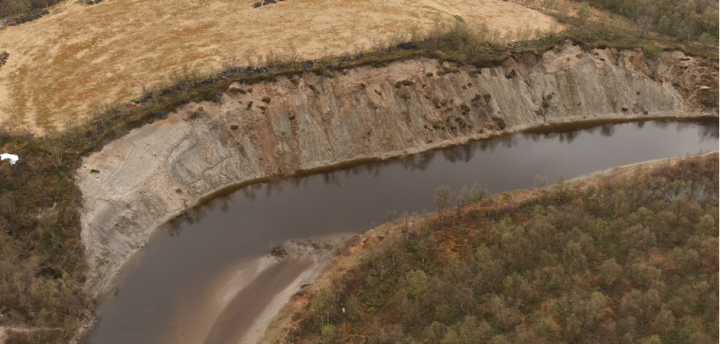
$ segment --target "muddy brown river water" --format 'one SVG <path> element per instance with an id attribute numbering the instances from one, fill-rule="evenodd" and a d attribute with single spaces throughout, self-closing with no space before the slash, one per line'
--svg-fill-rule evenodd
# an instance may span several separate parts
<path id="1" fill-rule="evenodd" d="M 125 265 L 115 281 L 112 292 L 101 300 L 97 310 L 100 320 L 85 340 L 91 344 L 137 343 L 238 343 L 270 301 L 313 263 L 300 259 L 289 259 L 263 270 L 257 269 L 258 258 L 263 256 L 270 243 L 279 243 L 293 239 L 344 232 L 359 233 L 382 222 L 389 210 L 397 214 L 431 210 L 434 190 L 443 184 L 457 190 L 476 181 L 496 193 L 533 186 L 536 174 L 553 181 L 560 173 L 569 179 L 586 173 L 640 161 L 681 156 L 718 149 L 718 123 L 716 119 L 687 121 L 651 121 L 560 126 L 500 137 L 393 160 L 363 163 L 311 175 L 223 190 L 190 217 L 179 219 L 158 229 L 148 244 Z"/>

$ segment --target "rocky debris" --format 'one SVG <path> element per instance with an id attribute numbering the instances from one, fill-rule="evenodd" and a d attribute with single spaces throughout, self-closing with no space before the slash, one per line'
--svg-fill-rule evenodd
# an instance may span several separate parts
<path id="1" fill-rule="evenodd" d="M 288 253 L 286 249 L 283 246 L 275 244 L 271 244 L 269 248 L 267 250 L 267 254 L 274 257 L 280 258 L 284 258 Z"/>
<path id="2" fill-rule="evenodd" d="M 311 60 L 302 61 L 300 65 L 302 69 L 307 70 L 312 69 L 314 65 L 314 62 Z"/>
<path id="3" fill-rule="evenodd" d="M 9 56 L 9 54 L 5 51 L 4 51 L 0 53 L 0 68 L 5 64 Z"/>
<path id="4" fill-rule="evenodd" d="M 36 9 L 9 19 L 7 22 L 7 25 L 14 26 L 18 25 L 38 19 L 43 16 L 49 14 L 49 11 L 46 9 Z"/>

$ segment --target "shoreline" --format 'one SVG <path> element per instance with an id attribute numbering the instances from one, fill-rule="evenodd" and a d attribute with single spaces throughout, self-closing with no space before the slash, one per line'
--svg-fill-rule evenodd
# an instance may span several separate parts
<path id="1" fill-rule="evenodd" d="M 345 273 L 354 267 L 365 246 L 375 240 L 389 236 L 389 231 L 393 231 L 397 223 L 386 223 L 368 230 L 354 239 L 354 243 L 348 243 L 345 254 L 336 257 L 326 265 L 325 270 L 312 285 L 308 286 L 302 294 L 296 294 L 291 297 L 291 301 L 272 319 L 268 322 L 264 334 L 257 343 L 282 343 L 287 336 L 289 331 L 295 330 L 297 320 L 293 316 L 306 309 L 309 302 L 308 298 L 315 294 L 320 288 L 331 283 L 332 279 Z M 565 181 L 564 188 L 582 188 L 597 182 L 597 178 L 601 176 L 614 177 L 631 175 L 642 170 L 649 170 L 665 164 L 673 164 L 688 158 L 703 157 L 710 155 L 719 155 L 719 150 L 680 157 L 648 160 L 635 163 L 617 166 L 610 168 L 585 174 Z M 531 199 L 548 189 L 554 187 L 554 184 L 539 188 L 530 188 L 510 191 L 491 196 L 493 198 L 504 199 L 509 202 L 516 203 L 522 203 Z M 434 212 L 430 214 L 406 219 L 412 225 L 438 215 Z M 466 206 L 465 210 L 480 207 L 480 203 Z"/>
<path id="2" fill-rule="evenodd" d="M 76 187 L 84 201 L 80 208 L 81 236 L 89 272 L 86 284 L 93 298 L 102 297 L 130 257 L 136 254 L 160 227 L 216 198 L 247 185 L 332 170 L 367 162 L 397 159 L 411 155 L 523 132 L 551 130 L 556 127 L 652 120 L 690 120 L 719 117 L 716 112 L 696 112 L 669 81 L 653 81 L 635 68 L 640 64 L 661 70 L 663 79 L 673 80 L 679 64 L 689 64 L 695 69 L 694 59 L 677 52 L 669 52 L 655 61 L 646 61 L 641 52 L 594 49 L 594 54 L 582 54 L 579 47 L 567 44 L 560 50 L 547 52 L 537 59 L 509 60 L 499 66 L 479 69 L 425 58 L 395 62 L 383 67 L 358 67 L 328 78 L 307 72 L 298 80 L 280 76 L 276 81 L 249 85 L 233 83 L 217 102 L 187 103 L 166 117 L 135 129 L 83 158 L 74 173 Z"/>
<path id="3" fill-rule="evenodd" d="M 297 256 L 312 257 L 313 265 L 302 273 L 289 285 L 279 293 L 275 295 L 272 301 L 256 319 L 248 333 L 252 335 L 245 338 L 242 342 L 247 343 L 258 342 L 267 330 L 267 326 L 280 316 L 282 310 L 288 301 L 307 284 L 314 283 L 327 267 L 331 259 L 327 259 L 326 251 L 322 259 L 318 254 L 298 253 L 297 244 L 291 255 Z M 585 174 L 566 181 L 566 183 L 579 183 L 600 175 L 615 175 L 632 172 L 638 167 L 645 166 L 655 166 L 670 161 L 674 161 L 681 158 L 662 158 L 621 165 Z M 345 167 L 365 163 L 369 161 L 381 161 L 391 159 L 398 159 L 425 151 L 415 153 L 409 154 L 400 154 L 389 157 L 346 162 L 332 166 L 302 172 L 277 178 L 270 178 L 256 182 L 266 182 L 276 180 L 281 180 Z M 208 202 L 223 195 L 231 193 L 243 186 L 251 185 L 254 181 L 249 181 L 226 187 L 212 193 L 201 200 Z M 585 124 L 589 123 L 598 124 L 631 123 L 646 120 L 646 117 L 627 120 L 610 120 L 566 122 L 555 126 Z M 506 135 L 512 135 L 543 128 L 552 128 L 554 125 L 535 126 L 528 129 L 508 130 L 501 135 L 491 136 L 479 139 L 484 140 Z M 679 118 L 667 117 L 648 118 L 647 121 L 664 120 L 674 121 L 683 120 L 692 121 L 700 117 L 683 117 Z M 114 275 L 108 287 L 99 297 L 106 297 L 122 274 Z M 435 148 L 437 150 L 453 147 L 478 140 L 468 140 L 464 142 L 452 145 L 447 145 Z M 254 277 L 275 264 L 261 264 L 261 270 L 255 272 Z M 97 318 L 93 317 L 86 330 L 91 330 Z M 230 298 L 241 290 L 236 290 L 230 295 L 225 296 Z M 169 220 L 166 224 L 178 220 L 178 216 Z M 702 154 L 717 154 L 717 150 Z M 285 242 L 283 246 L 292 245 L 292 242 Z M 132 263 L 135 254 L 127 261 Z M 298 239 L 290 241 L 299 241 L 307 239 Z M 207 203 L 203 203 L 195 206 L 201 206 Z M 267 259 L 264 257 L 259 260 Z"/>

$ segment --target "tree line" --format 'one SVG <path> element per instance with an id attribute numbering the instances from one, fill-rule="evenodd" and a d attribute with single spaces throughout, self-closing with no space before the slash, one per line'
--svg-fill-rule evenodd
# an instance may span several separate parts
<path id="1" fill-rule="evenodd" d="M 651 31 L 664 35 L 687 41 L 694 40 L 717 45 L 718 41 L 718 23 L 719 19 L 718 6 L 718 1 L 710 0 L 597 0 L 582 1 L 573 0 L 581 4 L 577 12 L 579 19 L 583 21 L 588 19 L 590 6 L 627 17 L 637 25 L 638 34 L 643 38 Z M 545 0 L 551 2 L 555 0 Z"/>

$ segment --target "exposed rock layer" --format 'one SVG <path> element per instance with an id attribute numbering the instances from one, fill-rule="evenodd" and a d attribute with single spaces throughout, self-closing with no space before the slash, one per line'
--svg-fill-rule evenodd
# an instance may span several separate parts
<path id="1" fill-rule="evenodd" d="M 527 54 L 494 68 L 478 69 L 445 65 L 433 60 L 412 60 L 394 63 L 382 68 L 361 67 L 324 77 L 306 72 L 299 80 L 280 79 L 276 82 L 252 85 L 233 84 L 218 103 L 187 104 L 166 119 L 139 128 L 84 159 L 76 174 L 76 182 L 83 196 L 82 219 L 82 237 L 91 271 L 88 283 L 93 292 L 100 292 L 129 256 L 145 244 L 153 231 L 161 224 L 185 211 L 202 197 L 225 186 L 245 181 L 366 158 L 398 156 L 486 137 L 502 131 L 512 131 L 545 124 L 583 120 L 640 117 L 717 115 L 717 98 L 702 97 L 709 88 L 717 94 L 718 64 L 684 56 L 678 52 L 666 52 L 649 63 L 640 52 L 606 49 L 583 53 L 579 47 L 569 45 L 538 57 Z"/>

